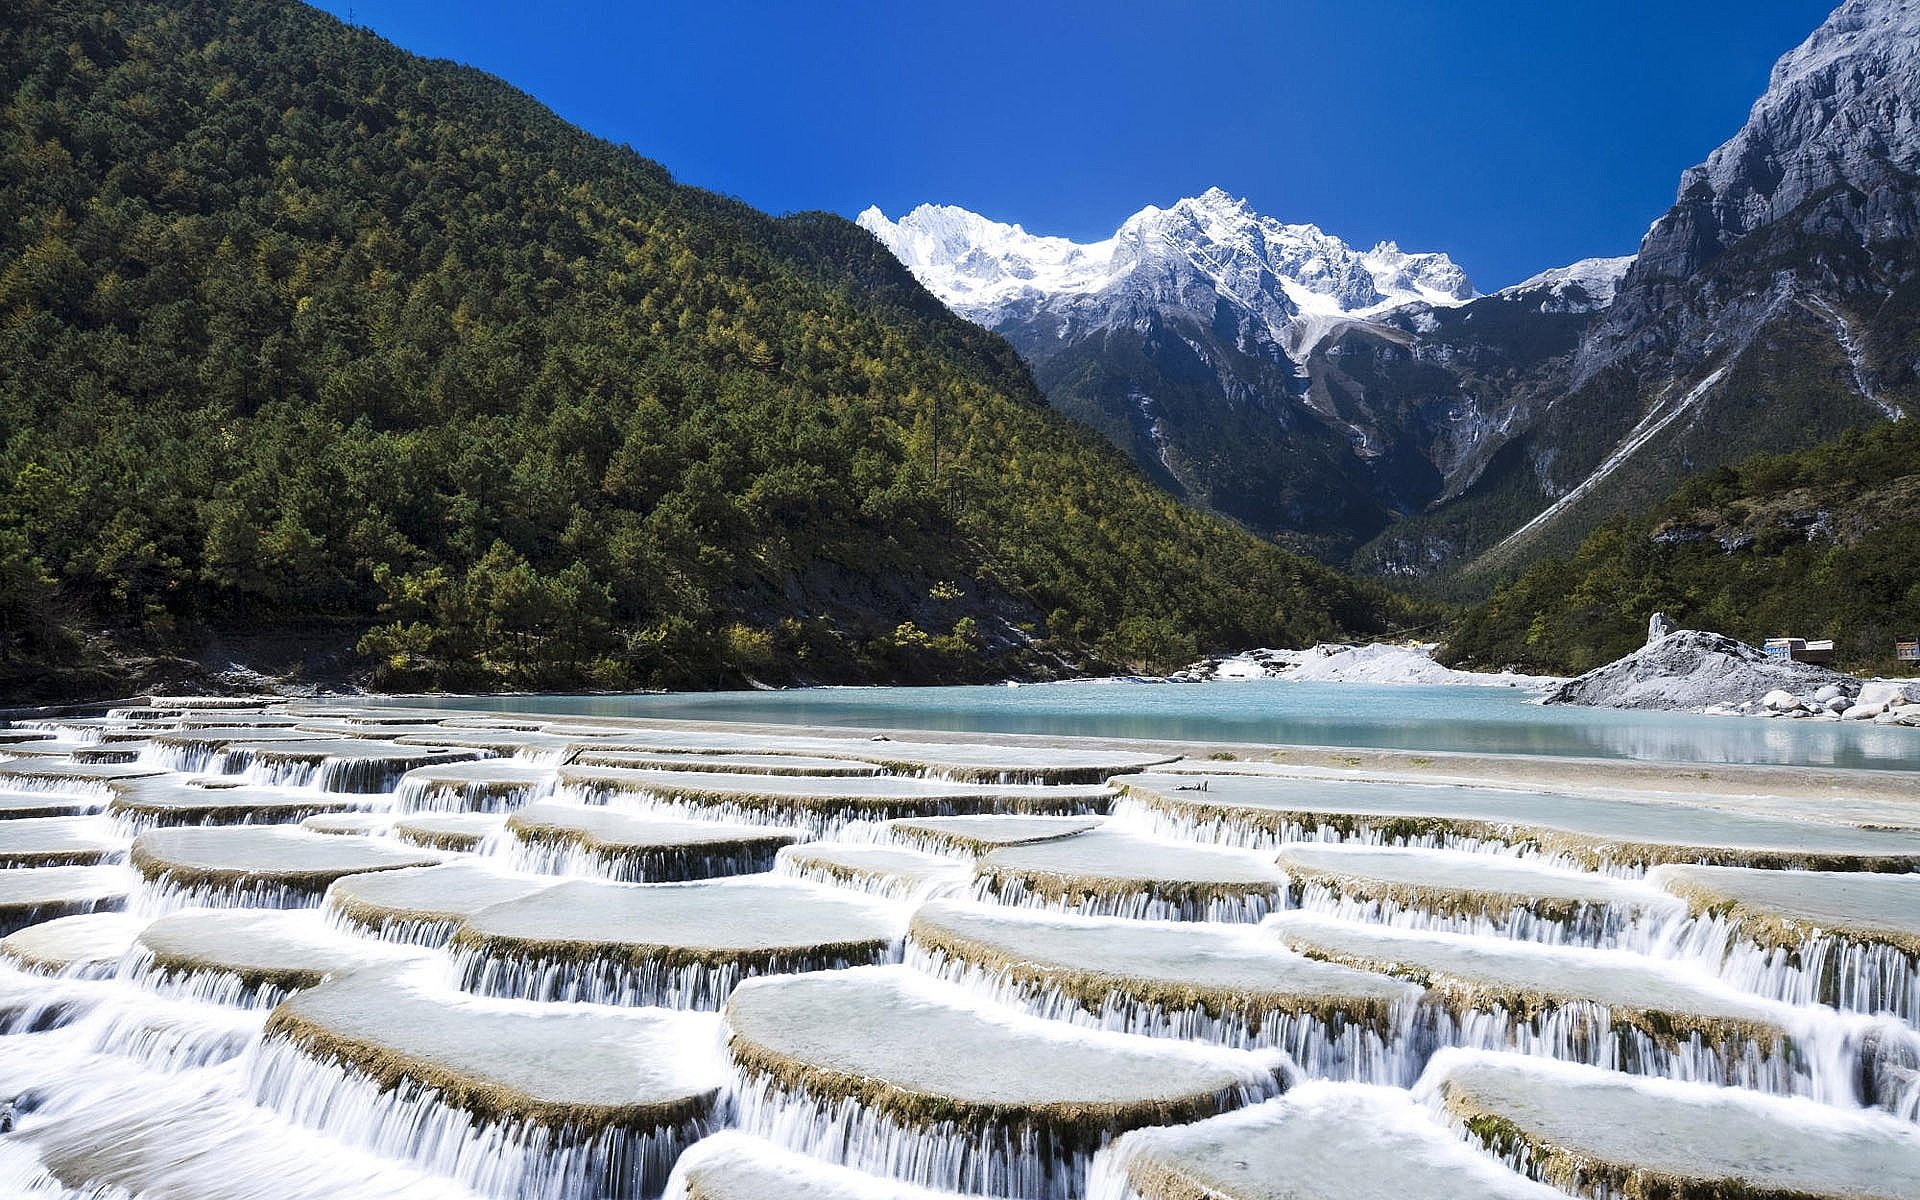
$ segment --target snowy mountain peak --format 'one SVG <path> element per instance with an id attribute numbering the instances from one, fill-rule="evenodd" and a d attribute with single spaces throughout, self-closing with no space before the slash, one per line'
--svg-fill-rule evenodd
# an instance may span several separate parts
<path id="1" fill-rule="evenodd" d="M 1495 293 L 1502 299 L 1526 302 L 1544 313 L 1582 313 L 1599 311 L 1610 306 L 1626 273 L 1635 261 L 1635 256 L 1581 260 L 1564 267 L 1550 269 Z"/>
<path id="2" fill-rule="evenodd" d="M 1144 311 L 1174 308 L 1208 317 L 1221 299 L 1277 344 L 1297 348 L 1300 325 L 1324 325 L 1327 318 L 1369 315 L 1407 303 L 1458 304 L 1476 297 L 1467 275 L 1443 253 L 1407 253 L 1388 240 L 1363 253 L 1315 226 L 1283 223 L 1256 212 L 1246 201 L 1216 187 L 1163 208 L 1150 205 L 1126 219 L 1109 239 L 1087 243 L 1030 234 L 1021 225 L 998 222 L 954 206 L 921 205 L 895 221 L 874 207 L 862 213 L 857 221 L 883 242 L 937 296 L 963 315 L 992 328 L 1012 314 L 1026 318 L 1041 310 L 1057 311 L 1069 325 L 1098 326 L 1139 321 Z"/>

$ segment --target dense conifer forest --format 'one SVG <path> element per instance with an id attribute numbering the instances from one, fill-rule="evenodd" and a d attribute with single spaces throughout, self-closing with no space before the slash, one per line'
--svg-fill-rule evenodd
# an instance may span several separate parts
<path id="1" fill-rule="evenodd" d="M 343 646 L 343 662 L 379 687 L 706 687 L 754 680 L 954 680 L 1063 669 L 1168 665 L 1207 649 L 1381 632 L 1408 618 L 1402 602 L 1173 503 L 1092 433 L 1049 410 L 1008 345 L 944 312 L 867 233 L 832 215 L 770 216 L 675 182 L 660 165 L 570 127 L 525 95 L 478 71 L 408 55 L 368 33 L 286 0 L 12 1 L 0 26 L 0 685 L 17 694 L 98 693 L 164 676 L 213 640 L 275 631 Z"/>
<path id="2" fill-rule="evenodd" d="M 1920 427 L 1912 418 L 1847 433 L 1831 443 L 1793 454 L 1768 454 L 1698 476 L 1648 513 L 1608 523 L 1586 539 L 1572 555 L 1540 562 L 1466 613 L 1443 656 L 1457 663 L 1579 673 L 1628 653 L 1644 641 L 1649 613 L 1662 609 L 1684 626 L 1713 630 L 1756 644 L 1773 635 L 1835 639 L 1838 666 L 1860 670 L 1910 674 L 1914 665 L 1894 660 L 1895 643 L 1920 633 Z"/>

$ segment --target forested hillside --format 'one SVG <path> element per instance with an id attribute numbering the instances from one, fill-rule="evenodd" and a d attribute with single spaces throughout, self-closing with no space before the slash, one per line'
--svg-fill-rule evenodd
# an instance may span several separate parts
<path id="1" fill-rule="evenodd" d="M 674 182 L 660 165 L 571 128 L 526 96 L 478 71 L 415 57 L 307 7 L 278 0 L 104 5 L 15 0 L 0 17 L 0 439 L 0 684 L 14 693 L 105 690 L 126 682 L 138 656 L 192 654 L 212 638 L 275 630 L 357 645 L 376 685 L 549 687 L 727 684 L 746 679 L 951 679 L 1096 659 L 1112 665 L 1179 661 L 1206 647 L 1281 642 L 1384 627 L 1392 600 L 1170 502 L 1096 437 L 1047 409 L 1007 345 L 948 314 L 863 231 L 831 215 L 777 219 Z"/>
<path id="2" fill-rule="evenodd" d="M 1614 522 L 1593 533 L 1571 557 L 1543 560 L 1470 612 L 1451 636 L 1445 657 L 1457 663 L 1491 666 L 1513 663 L 1533 670 L 1576 673 L 1612 660 L 1642 644 L 1649 614 L 1663 609 L 1683 626 L 1718 631 L 1756 644 L 1770 636 L 1833 637 L 1841 667 L 1894 672 L 1893 642 L 1920 634 L 1920 423 L 1908 418 L 1792 455 L 1764 455 L 1696 477 L 1648 515 Z"/>

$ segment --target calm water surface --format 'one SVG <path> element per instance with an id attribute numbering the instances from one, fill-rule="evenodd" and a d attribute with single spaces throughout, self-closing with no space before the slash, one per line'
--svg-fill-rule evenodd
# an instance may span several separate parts
<path id="1" fill-rule="evenodd" d="M 1920 730 L 1847 723 L 1818 723 L 1540 706 L 1525 692 L 1506 688 L 1385 686 L 1274 681 L 1173 684 L 1100 681 L 1006 687 L 854 688 L 610 696 L 413 696 L 381 701 L 410 706 L 527 712 L 584 717 L 606 716 L 1232 742 L 1253 742 L 1392 749 L 1617 758 L 1675 762 L 1788 764 L 1920 770 Z"/>

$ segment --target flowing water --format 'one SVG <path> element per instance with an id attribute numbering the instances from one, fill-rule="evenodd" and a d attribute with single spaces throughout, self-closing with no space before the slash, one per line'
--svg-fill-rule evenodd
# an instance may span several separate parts
<path id="1" fill-rule="evenodd" d="M 1787 764 L 1892 770 L 1920 770 L 1920 731 L 1896 727 L 1541 706 L 1533 694 L 1510 688 L 1360 685 L 1269 680 L 1194 684 L 1115 682 L 1074 682 L 1016 687 L 848 688 L 678 694 L 467 697 L 411 696 L 383 699 L 383 704 L 430 709 L 489 709 L 579 718 L 611 717 L 1160 740 L 1242 742 L 1427 751 L 1609 758 L 1670 762 Z"/>
<path id="2" fill-rule="evenodd" d="M 1664 799 L 1540 794 L 1270 775 L 1194 785 L 1195 774 L 1102 777 L 1131 767 L 1029 745 L 1004 751 L 594 721 L 611 717 L 1272 742 L 1701 762 L 1914 769 L 1917 731 L 1544 709 L 1507 690 L 1274 684 L 1128 684 L 682 696 L 403 699 L 421 714 L 335 702 L 197 711 L 171 700 L 86 722 L 36 722 L 48 748 L 106 746 L 168 732 L 118 779 L 47 754 L 5 788 L 72 803 L 79 826 L 0 819 L 0 862 L 70 851 L 104 865 L 97 876 L 0 869 L 0 1023 L 0 1195 L 198 1200 L 430 1196 L 541 1200 L 736 1194 L 674 1168 L 683 1151 L 716 1133 L 741 1178 L 823 1179 L 821 1196 L 888 1196 L 890 1186 L 1022 1200 L 1159 1197 L 1145 1163 L 1176 1126 L 1221 1121 L 1223 1154 L 1336 1111 L 1370 1111 L 1452 1170 L 1499 1173 L 1498 1195 L 1525 1195 L 1532 1158 L 1479 1148 L 1469 1123 L 1432 1108 L 1436 1071 L 1474 1052 L 1807 1102 L 1885 1155 L 1920 1149 L 1920 874 L 1890 875 L 1866 902 L 1828 875 L 1846 921 L 1701 902 L 1653 860 L 1775 867 L 1783 840 L 1862 866 L 1899 864 L 1917 828 L 1858 829 L 1782 816 L 1779 798 L 1716 797 L 1711 810 Z M 421 849 L 395 836 L 393 816 L 529 813 L 461 850 Z M 1368 1130 L 1329 1124 L 1331 1176 L 1368 1153 Z M 345 804 L 369 832 L 324 834 L 292 823 Z M 159 798 L 195 814 L 197 793 L 236 799 L 174 826 L 154 816 Z M 1620 851 L 1620 822 L 1668 847 Z M 1233 806 L 1253 795 L 1285 819 Z"/>

